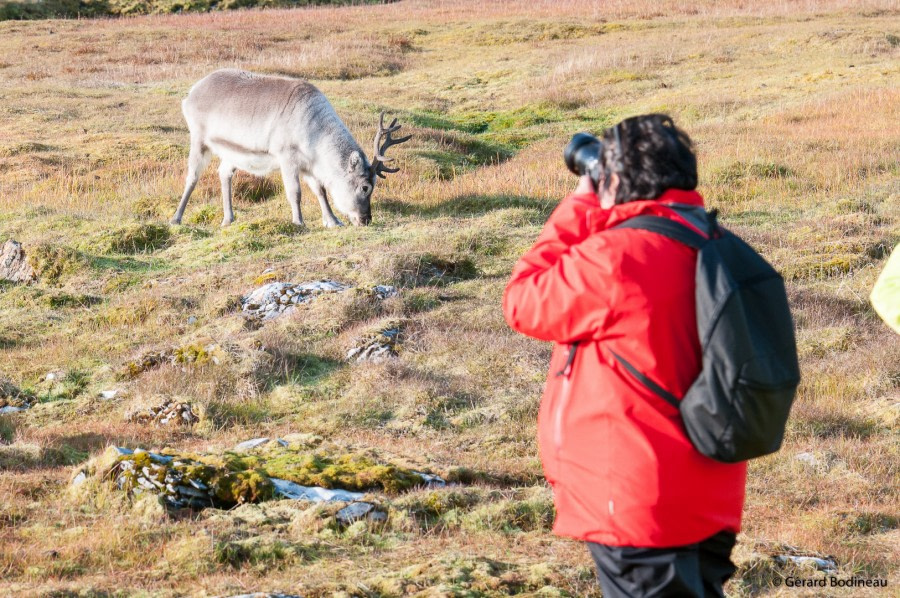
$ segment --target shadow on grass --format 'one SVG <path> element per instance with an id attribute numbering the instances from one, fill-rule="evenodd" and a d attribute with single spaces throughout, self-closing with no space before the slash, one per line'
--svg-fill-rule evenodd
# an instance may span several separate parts
<path id="1" fill-rule="evenodd" d="M 813 291 L 789 287 L 789 298 L 790 304 L 796 315 L 798 310 L 802 310 L 804 318 L 810 321 L 838 323 L 848 321 L 860 325 L 867 321 L 875 321 L 877 316 L 868 301 L 842 298 Z"/>
<path id="2" fill-rule="evenodd" d="M 108 271 L 135 272 L 140 273 L 145 272 L 160 271 L 165 269 L 165 263 L 163 260 L 153 259 L 143 260 L 130 257 L 100 256 L 91 256 L 88 261 L 94 270 Z"/>
<path id="3" fill-rule="evenodd" d="M 533 217 L 541 222 L 545 221 L 557 204 L 557 202 L 527 196 L 511 194 L 491 195 L 481 195 L 467 194 L 448 199 L 436 204 L 420 204 L 393 199 L 380 202 L 381 209 L 391 213 L 403 216 L 409 216 L 413 215 L 425 218 L 436 218 L 450 216 L 482 216 L 495 211 L 505 209 L 521 209 L 529 211 Z"/>
<path id="4" fill-rule="evenodd" d="M 347 366 L 345 362 L 308 353 L 294 354 L 273 350 L 272 354 L 274 358 L 272 365 L 261 379 L 267 390 L 283 384 L 294 384 L 302 386 L 313 386 L 339 369 Z"/>

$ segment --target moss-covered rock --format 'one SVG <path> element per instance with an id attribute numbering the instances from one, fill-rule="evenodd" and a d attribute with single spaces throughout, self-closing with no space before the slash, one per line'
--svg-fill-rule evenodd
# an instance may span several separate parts
<path id="1" fill-rule="evenodd" d="M 111 449 L 101 458 L 80 469 L 82 481 L 91 477 L 111 482 L 132 497 L 148 493 L 160 495 L 169 507 L 200 509 L 211 506 L 228 508 L 240 504 L 267 501 L 277 496 L 272 479 L 286 480 L 304 486 L 353 491 L 381 491 L 394 494 L 428 483 L 430 477 L 382 460 L 372 453 L 344 453 L 320 449 L 311 452 L 306 442 L 281 442 L 259 444 L 255 452 L 227 451 L 215 454 L 186 453 L 165 449 L 157 453 L 119 448 Z"/>
<path id="2" fill-rule="evenodd" d="M 283 450 L 277 452 L 265 462 L 264 468 L 269 475 L 294 482 L 306 486 L 319 486 L 327 488 L 338 488 L 355 491 L 380 490 L 395 494 L 426 482 L 423 477 L 407 469 L 391 464 L 377 461 L 371 454 L 355 453 L 335 456 L 320 452 L 314 453 L 302 453 L 289 450 Z"/>

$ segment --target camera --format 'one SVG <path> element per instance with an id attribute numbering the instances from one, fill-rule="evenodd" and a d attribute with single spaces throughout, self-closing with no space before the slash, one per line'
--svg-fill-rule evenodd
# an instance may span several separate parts
<path id="1" fill-rule="evenodd" d="M 604 150 L 603 143 L 596 137 L 587 133 L 576 133 L 564 149 L 564 160 L 566 165 L 571 172 L 580 176 L 589 175 L 597 189 L 602 172 L 600 160 Z"/>

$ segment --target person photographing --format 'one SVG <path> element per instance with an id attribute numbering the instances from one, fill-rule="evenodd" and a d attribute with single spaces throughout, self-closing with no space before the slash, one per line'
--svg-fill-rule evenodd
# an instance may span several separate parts
<path id="1" fill-rule="evenodd" d="M 700 451 L 702 433 L 688 435 L 679 402 L 707 373 L 698 329 L 697 298 L 698 247 L 720 233 L 704 209 L 704 200 L 697 191 L 697 161 L 690 138 L 667 115 L 651 114 L 625 119 L 597 137 L 576 134 L 566 151 L 567 166 L 582 175 L 577 188 L 556 207 L 533 247 L 515 265 L 502 302 L 507 324 L 525 335 L 555 343 L 538 419 L 539 452 L 556 507 L 555 533 L 587 542 L 605 596 L 724 596 L 722 587 L 736 569 L 730 557 L 741 522 L 747 458 L 777 449 L 782 437 L 766 439 L 766 446 L 713 459 Z M 769 393 L 778 401 L 760 411 L 776 428 L 787 413 L 798 379 L 792 323 L 780 314 L 787 359 L 783 368 L 773 359 L 762 364 L 763 376 L 782 376 L 784 391 Z M 693 246 L 666 235 L 665 221 L 673 222 Z M 767 271 L 757 278 L 784 290 L 781 280 Z M 649 221 L 665 234 L 633 224 Z"/>

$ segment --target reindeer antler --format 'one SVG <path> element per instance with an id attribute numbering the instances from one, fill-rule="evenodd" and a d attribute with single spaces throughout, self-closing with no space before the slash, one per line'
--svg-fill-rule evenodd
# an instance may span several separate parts
<path id="1" fill-rule="evenodd" d="M 381 112 L 380 116 L 379 127 L 374 140 L 374 155 L 372 163 L 372 167 L 376 175 L 382 179 L 386 178 L 383 173 L 394 173 L 399 171 L 399 168 L 390 168 L 384 165 L 394 160 L 394 158 L 387 158 L 384 154 L 389 147 L 408 141 L 413 136 L 411 135 L 396 139 L 391 138 L 391 134 L 399 130 L 401 126 L 395 117 L 386 129 L 384 123 L 385 112 Z M 382 137 L 384 137 L 384 141 L 382 145 Z"/>

